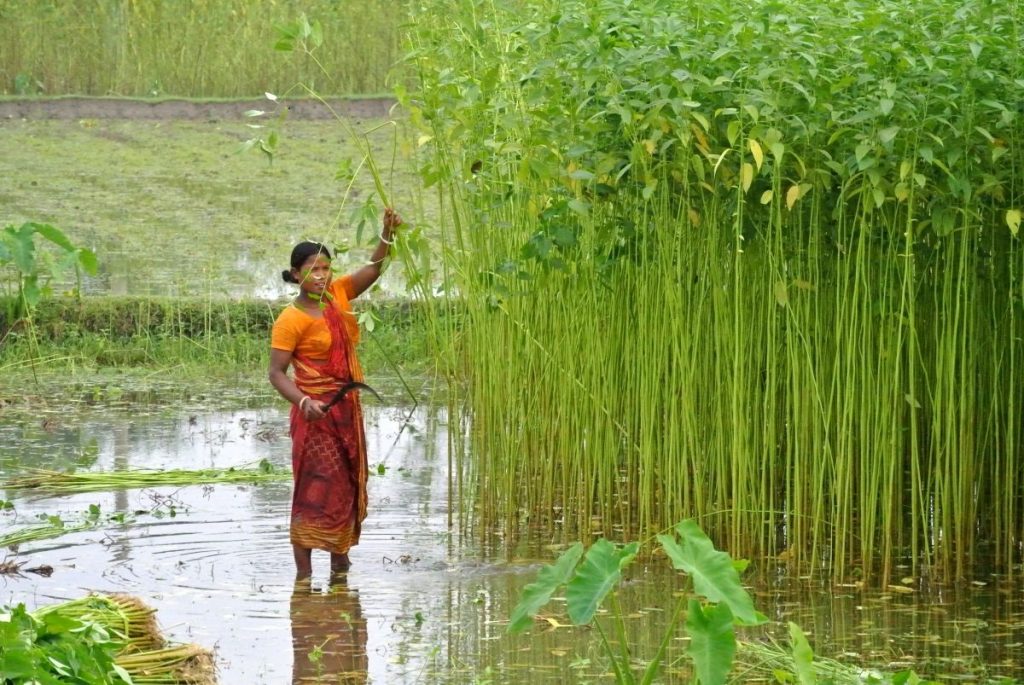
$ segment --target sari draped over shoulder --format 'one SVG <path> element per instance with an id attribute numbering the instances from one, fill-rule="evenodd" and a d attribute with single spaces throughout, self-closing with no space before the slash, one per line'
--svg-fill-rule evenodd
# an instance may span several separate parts
<path id="1" fill-rule="evenodd" d="M 353 392 L 329 409 L 325 417 L 316 421 L 307 421 L 297 407 L 292 407 L 290 416 L 294 489 L 292 504 L 290 538 L 293 544 L 306 549 L 320 549 L 342 555 L 358 542 L 362 521 L 366 518 L 367 504 L 366 482 L 368 470 L 361 408 L 357 393 Z M 295 384 L 313 399 L 327 402 L 344 382 L 363 379 L 354 348 L 336 303 L 324 308 L 323 316 L 332 338 L 326 362 L 296 355 L 292 359 Z"/>

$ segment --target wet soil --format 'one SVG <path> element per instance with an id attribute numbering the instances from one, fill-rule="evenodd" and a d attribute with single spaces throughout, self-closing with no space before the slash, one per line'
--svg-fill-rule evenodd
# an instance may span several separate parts
<path id="1" fill-rule="evenodd" d="M 239 120 L 246 111 L 272 109 L 275 105 L 264 97 L 243 100 L 211 101 L 176 99 L 144 100 L 120 98 L 105 98 L 69 96 L 56 98 L 0 99 L 0 119 L 52 119 L 65 120 L 98 119 L 211 121 Z M 397 101 L 389 97 L 345 98 L 328 99 L 324 102 L 308 99 L 295 99 L 284 102 L 290 119 L 305 120 L 326 120 L 334 118 L 335 114 L 360 119 L 385 118 L 392 114 Z"/>

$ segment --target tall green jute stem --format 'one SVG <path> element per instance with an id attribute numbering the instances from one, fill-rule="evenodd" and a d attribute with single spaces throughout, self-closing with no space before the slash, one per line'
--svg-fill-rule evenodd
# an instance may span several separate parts
<path id="1" fill-rule="evenodd" d="M 921 549 L 923 544 L 926 557 L 930 555 L 929 537 L 923 530 L 927 516 L 924 510 L 925 495 L 923 489 L 921 462 L 921 455 L 912 448 L 909 452 L 910 466 L 910 480 L 911 500 L 910 543 L 912 555 L 912 568 L 916 572 L 921 559 Z M 912 209 L 915 205 L 917 187 L 915 183 L 909 184 L 904 225 L 904 235 L 912 235 L 916 225 L 917 219 Z M 913 161 L 909 172 L 911 179 L 916 171 L 917 148 L 918 142 L 916 138 L 909 147 L 907 153 Z"/>
<path id="2" fill-rule="evenodd" d="M 618 659 L 614 658 L 614 651 L 611 646 L 606 633 L 601 625 L 600 621 L 595 618 L 594 625 L 597 629 L 601 639 L 602 644 L 607 654 L 611 655 L 611 664 L 616 676 L 616 683 L 627 683 L 631 682 L 631 672 L 628 671 L 629 667 L 628 661 L 624 666 L 627 670 L 623 672 L 623 665 L 620 664 Z"/>
<path id="3" fill-rule="evenodd" d="M 732 378 L 730 414 L 732 430 L 730 442 L 730 460 L 729 467 L 731 500 L 734 506 L 730 516 L 730 541 L 731 549 L 742 549 L 744 538 L 740 517 L 735 507 L 742 487 L 742 475 L 738 466 L 744 458 L 744 439 L 748 430 L 744 417 L 746 412 L 741 395 L 741 386 L 743 379 L 742 347 L 741 334 L 744 330 L 742 314 L 742 289 L 743 240 L 742 230 L 745 204 L 742 183 L 736 182 L 736 208 L 733 226 L 734 233 L 733 278 L 733 298 L 732 302 L 733 314 Z M 742 153 L 740 159 L 741 165 L 743 160 Z"/>

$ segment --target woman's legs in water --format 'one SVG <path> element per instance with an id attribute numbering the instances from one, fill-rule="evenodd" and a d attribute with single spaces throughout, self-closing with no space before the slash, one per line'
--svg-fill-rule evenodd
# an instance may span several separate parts
<path id="1" fill-rule="evenodd" d="M 311 558 L 311 549 L 304 548 L 297 545 L 293 544 L 293 551 L 296 567 L 296 579 L 299 580 L 311 577 L 312 573 Z"/>
<path id="2" fill-rule="evenodd" d="M 293 551 L 296 567 L 296 579 L 300 580 L 311 577 L 312 573 L 311 556 L 312 550 L 298 546 L 293 544 Z M 350 567 L 351 563 L 347 553 L 337 554 L 331 552 L 331 571 L 335 573 L 347 571 Z"/>
<path id="3" fill-rule="evenodd" d="M 351 564 L 347 553 L 338 554 L 332 553 L 331 556 L 331 571 L 335 573 L 346 571 L 350 568 Z"/>

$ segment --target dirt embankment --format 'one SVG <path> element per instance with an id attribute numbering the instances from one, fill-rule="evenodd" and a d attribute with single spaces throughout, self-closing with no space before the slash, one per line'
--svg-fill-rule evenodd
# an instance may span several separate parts
<path id="1" fill-rule="evenodd" d="M 248 109 L 276 112 L 282 107 L 288 107 L 288 118 L 304 120 L 331 119 L 336 114 L 359 119 L 387 118 L 396 104 L 394 99 L 385 97 L 327 100 L 327 104 L 312 100 L 291 100 L 275 103 L 265 99 L 218 101 L 205 101 L 170 99 L 158 100 L 137 100 L 117 98 L 69 97 L 0 100 L 0 119 L 62 119 L 199 120 L 240 119 Z"/>

